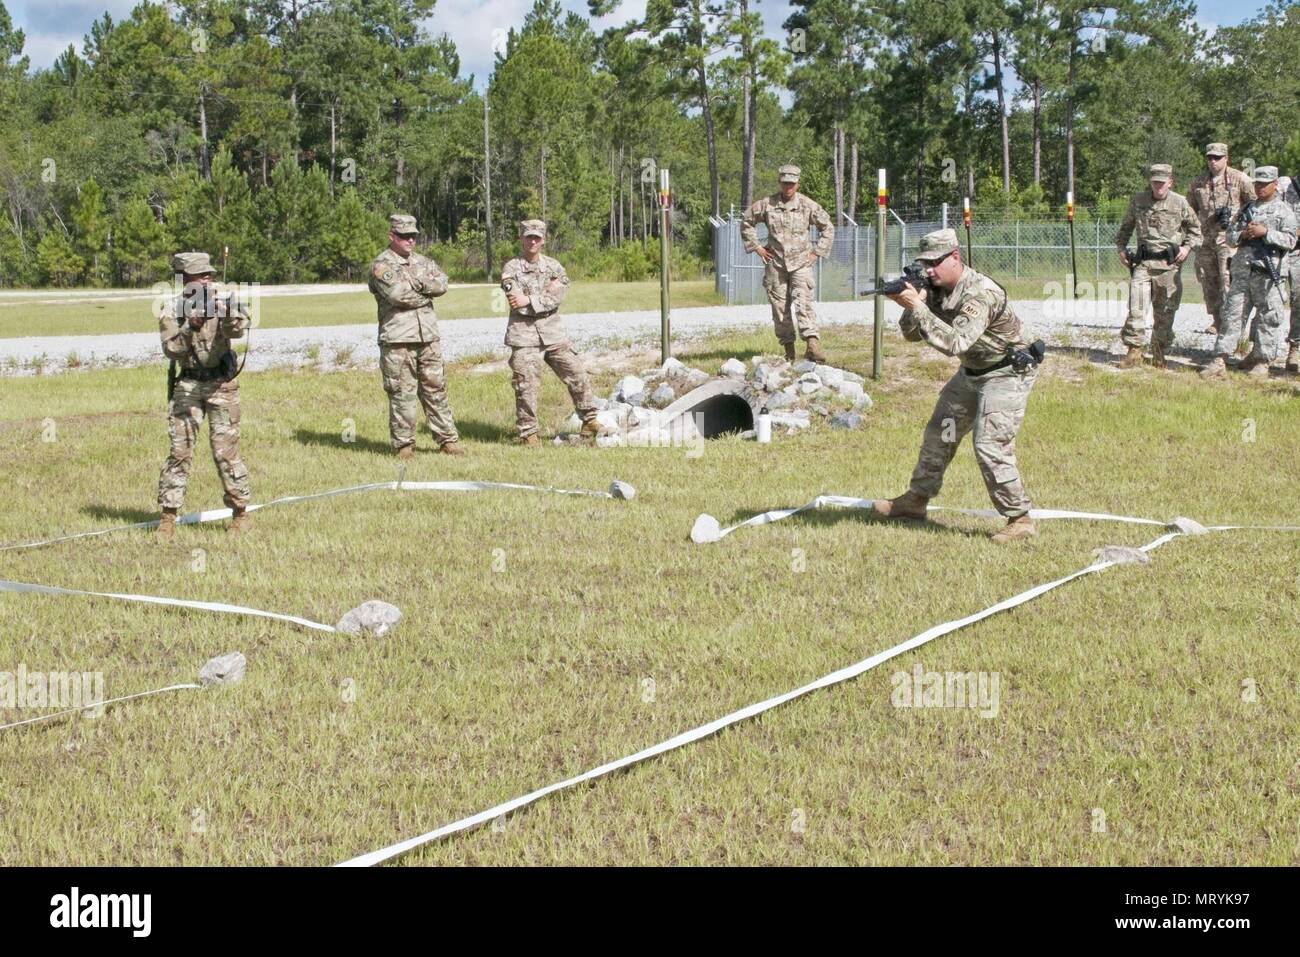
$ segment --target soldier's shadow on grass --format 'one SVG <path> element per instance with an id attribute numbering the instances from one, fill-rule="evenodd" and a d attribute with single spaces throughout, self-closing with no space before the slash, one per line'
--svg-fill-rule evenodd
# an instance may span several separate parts
<path id="1" fill-rule="evenodd" d="M 897 520 L 886 519 L 876 515 L 870 509 L 861 508 L 829 506 L 824 508 L 806 511 L 787 518 L 785 522 L 811 525 L 829 526 L 848 521 L 860 523 L 865 526 L 890 525 L 930 534 L 950 533 L 970 538 L 979 538 L 987 536 L 987 531 L 952 526 L 932 518 L 926 521 L 909 519 Z M 736 513 L 724 526 L 741 523 L 763 512 L 752 510 L 743 510 Z"/>
<path id="2" fill-rule="evenodd" d="M 456 418 L 456 429 L 463 438 L 486 442 L 507 442 L 516 435 L 515 431 L 497 424 L 477 420 Z"/>
<path id="3" fill-rule="evenodd" d="M 295 440 L 304 445 L 332 448 L 347 451 L 361 451 L 391 456 L 393 452 L 392 444 L 358 436 L 352 442 L 344 442 L 338 432 L 321 432 L 304 429 L 297 429 L 294 434 Z"/>
<path id="4" fill-rule="evenodd" d="M 130 524 L 152 521 L 159 518 L 159 513 L 155 510 L 146 511 L 138 509 L 121 508 L 95 504 L 82 507 L 79 511 L 83 514 L 99 520 L 110 520 Z"/>
<path id="5" fill-rule="evenodd" d="M 781 346 L 774 341 L 772 349 L 766 351 L 751 349 L 729 350 L 712 350 L 700 352 L 691 351 L 683 355 L 676 357 L 688 365 L 716 362 L 720 363 L 733 357 L 746 362 L 753 357 L 762 355 L 777 356 L 781 355 Z M 702 370 L 709 373 L 708 367 Z"/>

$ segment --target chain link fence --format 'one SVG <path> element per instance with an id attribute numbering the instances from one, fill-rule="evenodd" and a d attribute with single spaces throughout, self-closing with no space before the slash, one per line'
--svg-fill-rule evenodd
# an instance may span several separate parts
<path id="1" fill-rule="evenodd" d="M 1068 223 L 1019 221 L 975 222 L 971 227 L 970 265 L 1005 284 L 1018 281 L 1066 283 L 1072 271 Z M 876 227 L 874 223 L 861 225 L 847 224 L 836 228 L 830 256 L 817 259 L 814 268 L 814 291 L 817 301 L 849 301 L 874 284 Z M 746 253 L 740 233 L 741 218 L 733 214 L 726 219 L 712 218 L 716 291 L 730 304 L 766 303 L 762 261 L 752 253 Z M 1128 273 L 1115 254 L 1114 238 L 1120 224 L 1095 220 L 1075 225 L 1077 283 L 1128 280 Z M 885 278 L 894 278 L 915 258 L 921 236 L 946 226 L 956 228 L 966 256 L 966 238 L 959 214 L 953 219 L 905 221 L 892 212 L 885 234 Z M 760 242 L 766 237 L 766 226 L 758 226 Z"/>

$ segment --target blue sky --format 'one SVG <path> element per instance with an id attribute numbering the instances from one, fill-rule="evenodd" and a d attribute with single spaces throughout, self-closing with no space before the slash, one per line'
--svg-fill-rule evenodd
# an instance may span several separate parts
<path id="1" fill-rule="evenodd" d="M 48 67 L 71 42 L 80 51 L 83 37 L 92 23 L 107 10 L 117 19 L 125 18 L 139 0 L 0 0 L 6 4 L 16 24 L 26 35 L 26 51 L 34 68 Z M 492 63 L 493 31 L 520 25 L 533 0 L 440 0 L 427 26 L 431 33 L 449 33 L 460 51 L 463 73 L 474 73 L 479 87 L 490 71 Z M 1251 18 L 1266 4 L 1252 0 L 1243 3 L 1226 0 L 1202 0 L 1197 5 L 1201 26 L 1233 25 Z M 780 25 L 790 13 L 790 5 L 782 0 L 758 0 L 757 9 L 763 14 L 769 35 L 780 35 Z M 612 16 L 597 22 L 598 30 L 644 14 L 645 0 L 625 0 Z M 586 0 L 562 0 L 562 7 L 586 14 Z"/>

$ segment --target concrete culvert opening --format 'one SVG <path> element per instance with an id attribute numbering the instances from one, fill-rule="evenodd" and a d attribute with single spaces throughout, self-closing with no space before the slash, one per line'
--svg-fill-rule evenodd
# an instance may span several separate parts
<path id="1" fill-rule="evenodd" d="M 731 433 L 743 432 L 754 429 L 754 410 L 743 394 L 745 383 L 731 379 L 708 382 L 678 399 L 663 411 L 664 422 L 671 423 L 682 415 L 691 415 L 703 438 L 708 439 Z"/>

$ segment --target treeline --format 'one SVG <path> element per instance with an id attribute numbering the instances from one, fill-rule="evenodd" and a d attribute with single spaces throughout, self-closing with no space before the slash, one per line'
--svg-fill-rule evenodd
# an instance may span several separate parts
<path id="1" fill-rule="evenodd" d="M 892 202 L 921 212 L 972 195 L 978 215 L 1049 216 L 1073 189 L 1078 205 L 1111 210 L 1142 183 L 1149 162 L 1172 161 L 1181 185 L 1199 170 L 1204 143 L 1225 140 L 1235 156 L 1300 171 L 1300 5 L 1275 2 L 1249 23 L 1204 35 L 1188 0 L 1007 0 L 952 0 L 939 6 L 914 0 L 798 0 L 779 43 L 765 37 L 760 0 L 648 0 L 643 18 L 597 35 L 588 18 L 538 0 L 521 25 L 500 27 L 485 103 L 449 39 L 426 31 L 436 0 L 192 0 L 140 4 L 120 23 L 105 14 L 47 70 L 30 70 L 23 39 L 0 0 L 0 284 L 143 284 L 166 273 L 166 253 L 175 248 L 230 249 L 230 275 L 263 281 L 356 280 L 385 240 L 384 215 L 396 208 L 416 214 L 434 255 L 457 277 L 483 276 L 489 220 L 496 263 L 511 253 L 516 219 L 545 217 L 573 273 L 636 279 L 656 272 L 658 167 L 672 169 L 677 271 L 698 270 L 709 253 L 709 220 L 772 190 L 778 164 L 801 164 L 805 189 L 836 215 L 862 220 L 874 205 L 876 168 L 890 170 Z M 591 17 L 620 12 L 620 0 L 588 0 Z"/>

